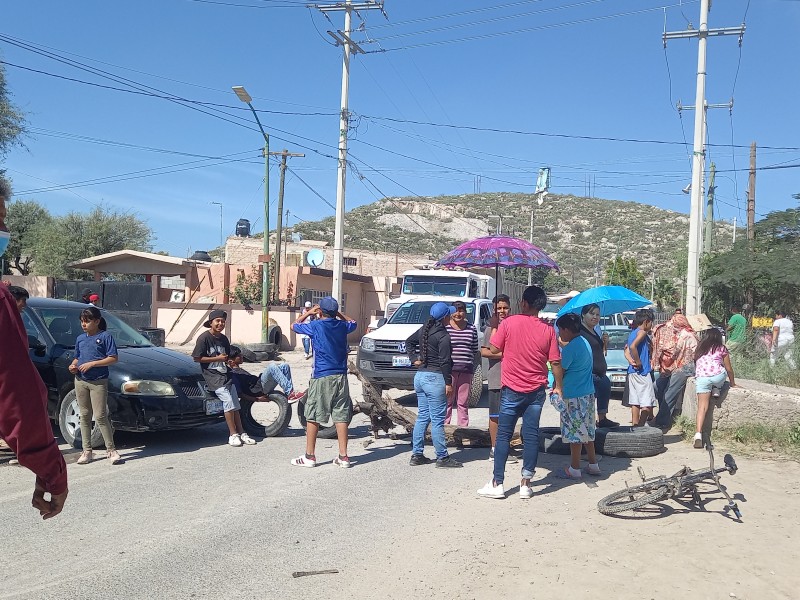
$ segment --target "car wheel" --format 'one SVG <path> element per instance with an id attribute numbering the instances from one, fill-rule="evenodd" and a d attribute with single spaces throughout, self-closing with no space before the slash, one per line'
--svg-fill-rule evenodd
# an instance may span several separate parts
<path id="1" fill-rule="evenodd" d="M 317 434 L 318 439 L 336 439 L 337 435 L 335 426 L 331 425 L 319 425 L 318 436 Z M 297 407 L 298 417 L 302 426 L 305 430 L 307 422 L 305 416 L 305 396 L 297 402 Z M 351 414 L 351 420 L 352 418 L 352 412 Z"/>
<path id="2" fill-rule="evenodd" d="M 242 401 L 241 415 L 242 425 L 248 434 L 260 437 L 276 437 L 281 435 L 287 428 L 291 419 L 291 408 L 285 394 L 273 390 L 268 396 L 269 401 L 263 402 Z"/>
<path id="3" fill-rule="evenodd" d="M 483 394 L 483 373 L 482 366 L 478 365 L 473 375 L 468 400 L 468 408 L 476 408 Z"/>
<path id="4" fill-rule="evenodd" d="M 61 435 L 68 444 L 78 449 L 82 449 L 82 441 L 80 429 L 80 417 L 75 390 L 71 390 L 63 398 L 60 405 L 58 422 Z M 104 442 L 101 431 L 93 418 L 90 444 L 92 448 L 99 448 L 104 446 Z"/>
<path id="5" fill-rule="evenodd" d="M 659 428 L 621 426 L 612 428 L 597 428 L 595 436 L 595 449 L 598 454 L 616 457 L 638 458 L 654 456 L 664 451 L 663 434 Z M 559 427 L 541 427 L 539 434 L 539 449 L 547 453 L 566 455 L 570 454 L 570 444 L 564 441 Z"/>

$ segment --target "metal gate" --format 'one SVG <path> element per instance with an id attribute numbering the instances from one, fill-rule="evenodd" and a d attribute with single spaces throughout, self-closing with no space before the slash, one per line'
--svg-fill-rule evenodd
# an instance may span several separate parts
<path id="1" fill-rule="evenodd" d="M 83 290 L 88 289 L 100 296 L 100 306 L 121 319 L 136 329 L 151 326 L 152 283 L 148 282 L 136 281 L 70 281 L 56 280 L 53 294 L 55 298 L 71 300 L 80 302 Z"/>

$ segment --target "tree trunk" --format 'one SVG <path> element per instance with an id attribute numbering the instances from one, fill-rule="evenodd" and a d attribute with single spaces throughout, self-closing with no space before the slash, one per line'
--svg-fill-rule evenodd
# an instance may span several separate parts
<path id="1" fill-rule="evenodd" d="M 349 370 L 358 377 L 362 385 L 364 401 L 355 403 L 356 410 L 369 416 L 372 423 L 373 435 L 377 438 L 378 433 L 381 429 L 387 433 L 396 426 L 402 426 L 408 434 L 412 433 L 416 419 L 416 414 L 397 403 L 394 399 L 382 394 L 376 387 L 362 376 L 351 360 L 349 364 Z M 487 430 L 470 427 L 460 427 L 452 425 L 445 425 L 445 437 L 448 445 L 475 447 L 491 447 L 491 440 Z"/>

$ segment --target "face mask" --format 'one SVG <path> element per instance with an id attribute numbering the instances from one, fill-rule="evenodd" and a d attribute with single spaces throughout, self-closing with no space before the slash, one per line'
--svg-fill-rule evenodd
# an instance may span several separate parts
<path id="1" fill-rule="evenodd" d="M 4 254 L 6 250 L 10 240 L 10 233 L 6 231 L 0 231 L 0 255 Z"/>

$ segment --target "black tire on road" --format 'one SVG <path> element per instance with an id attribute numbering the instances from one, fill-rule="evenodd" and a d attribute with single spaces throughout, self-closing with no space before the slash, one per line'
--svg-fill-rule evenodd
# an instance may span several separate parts
<path id="1" fill-rule="evenodd" d="M 483 375 L 482 366 L 478 364 L 472 378 L 468 400 L 468 408 L 474 408 L 478 405 L 483 393 Z"/>
<path id="2" fill-rule="evenodd" d="M 621 426 L 613 428 L 598 428 L 595 437 L 595 446 L 596 452 L 608 456 L 631 458 L 638 458 L 654 456 L 661 453 L 665 450 L 662 430 L 656 427 L 640 427 Z"/>
<path id="3" fill-rule="evenodd" d="M 262 362 L 271 360 L 275 357 L 273 352 L 259 351 L 253 351 L 252 353 L 254 358 L 254 362 Z"/>
<path id="4" fill-rule="evenodd" d="M 253 402 L 245 400 L 241 402 L 242 407 L 241 412 L 242 425 L 248 434 L 260 437 L 276 437 L 282 435 L 288 427 L 292 416 L 291 407 L 285 394 L 274 390 L 268 396 L 270 402 Z"/>
<path id="5" fill-rule="evenodd" d="M 621 512 L 634 510 L 650 504 L 654 504 L 668 497 L 668 489 L 664 484 L 663 480 L 645 483 L 640 485 L 631 487 L 611 494 L 603 498 L 599 501 L 597 506 L 600 513 L 605 514 L 616 514 Z"/>
<path id="6" fill-rule="evenodd" d="M 335 426 L 331 425 L 328 426 L 324 425 L 320 425 L 317 437 L 320 439 L 336 439 L 337 435 Z M 297 411 L 300 422 L 304 429 L 306 428 L 305 407 L 305 396 L 297 402 Z M 352 421 L 352 411 L 350 418 Z"/>
<path id="7" fill-rule="evenodd" d="M 664 451 L 663 434 L 658 428 L 620 426 L 613 428 L 597 428 L 595 438 L 595 450 L 598 454 L 617 457 L 636 458 L 654 456 Z M 539 450 L 547 453 L 567 455 L 570 453 L 569 443 L 565 442 L 558 427 L 541 427 L 539 434 Z"/>
<path id="8" fill-rule="evenodd" d="M 61 434 L 65 441 L 74 448 L 82 449 L 82 441 L 80 429 L 80 417 L 75 390 L 73 389 L 66 394 L 62 400 L 59 408 L 58 417 L 58 423 Z M 92 420 L 92 428 L 90 444 L 93 449 L 104 447 L 104 441 L 99 428 L 94 420 Z"/>
<path id="9" fill-rule="evenodd" d="M 255 353 L 251 349 L 244 347 L 240 348 L 242 356 L 246 362 L 258 362 Z"/>

